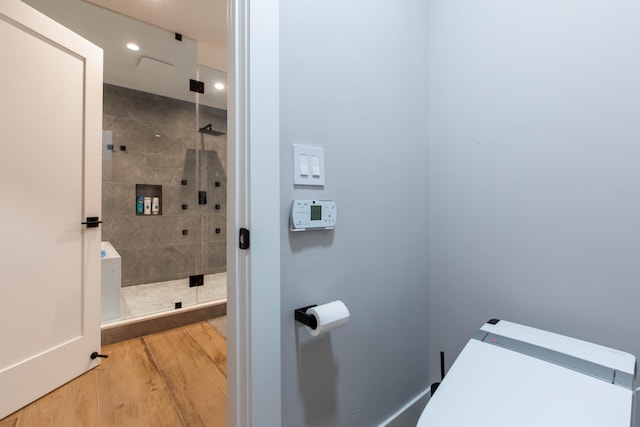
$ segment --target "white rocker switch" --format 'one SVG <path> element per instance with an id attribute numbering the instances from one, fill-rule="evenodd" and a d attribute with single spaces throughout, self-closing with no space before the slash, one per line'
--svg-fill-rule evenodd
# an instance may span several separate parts
<path id="1" fill-rule="evenodd" d="M 324 153 L 324 148 L 315 146 L 310 146 L 297 144 L 293 144 L 293 171 L 294 185 L 317 186 L 324 186 L 325 182 Z"/>
<path id="2" fill-rule="evenodd" d="M 307 176 L 309 175 L 309 171 L 308 156 L 303 154 L 302 153 L 299 157 L 300 175 L 303 176 Z"/>
<path id="3" fill-rule="evenodd" d="M 317 177 L 321 176 L 320 175 L 320 166 L 319 157 L 317 156 L 311 156 L 312 164 L 312 176 Z"/>

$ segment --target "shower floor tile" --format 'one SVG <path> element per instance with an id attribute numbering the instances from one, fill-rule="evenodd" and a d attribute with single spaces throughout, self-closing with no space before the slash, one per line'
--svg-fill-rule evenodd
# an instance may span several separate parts
<path id="1" fill-rule="evenodd" d="M 174 310 L 176 302 L 181 302 L 183 308 L 206 302 L 223 300 L 227 299 L 227 273 L 204 275 L 204 285 L 190 288 L 188 278 L 169 281 L 130 286 L 121 288 L 121 319 L 141 316 L 161 312 Z"/>

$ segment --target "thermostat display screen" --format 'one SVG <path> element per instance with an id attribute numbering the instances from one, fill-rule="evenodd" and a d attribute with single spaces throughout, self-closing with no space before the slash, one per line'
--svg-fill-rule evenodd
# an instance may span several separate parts
<path id="1" fill-rule="evenodd" d="M 294 199 L 291 206 L 290 225 L 290 231 L 320 230 L 335 229 L 337 213 L 336 204 L 333 200 L 308 200 Z"/>
<path id="2" fill-rule="evenodd" d="M 321 220 L 322 216 L 322 206 L 320 205 L 314 205 L 310 206 L 310 219 L 313 221 Z"/>

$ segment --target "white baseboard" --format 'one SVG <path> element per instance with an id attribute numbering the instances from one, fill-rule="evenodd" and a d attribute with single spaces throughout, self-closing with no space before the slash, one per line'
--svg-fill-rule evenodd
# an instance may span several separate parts
<path id="1" fill-rule="evenodd" d="M 417 395 L 396 412 L 379 425 L 379 427 L 384 427 L 388 426 L 401 417 L 404 413 L 409 411 L 415 405 L 420 404 L 421 399 L 427 397 L 427 400 L 430 396 L 430 388 L 428 388 L 423 391 Z"/>

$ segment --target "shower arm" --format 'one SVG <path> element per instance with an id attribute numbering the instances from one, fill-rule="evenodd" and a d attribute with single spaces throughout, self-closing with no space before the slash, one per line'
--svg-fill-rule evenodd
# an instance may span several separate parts
<path id="1" fill-rule="evenodd" d="M 205 134 L 213 135 L 215 136 L 224 135 L 225 133 L 226 132 L 214 131 L 212 127 L 212 123 L 209 123 L 209 124 L 201 128 L 199 128 L 199 132 Z"/>

